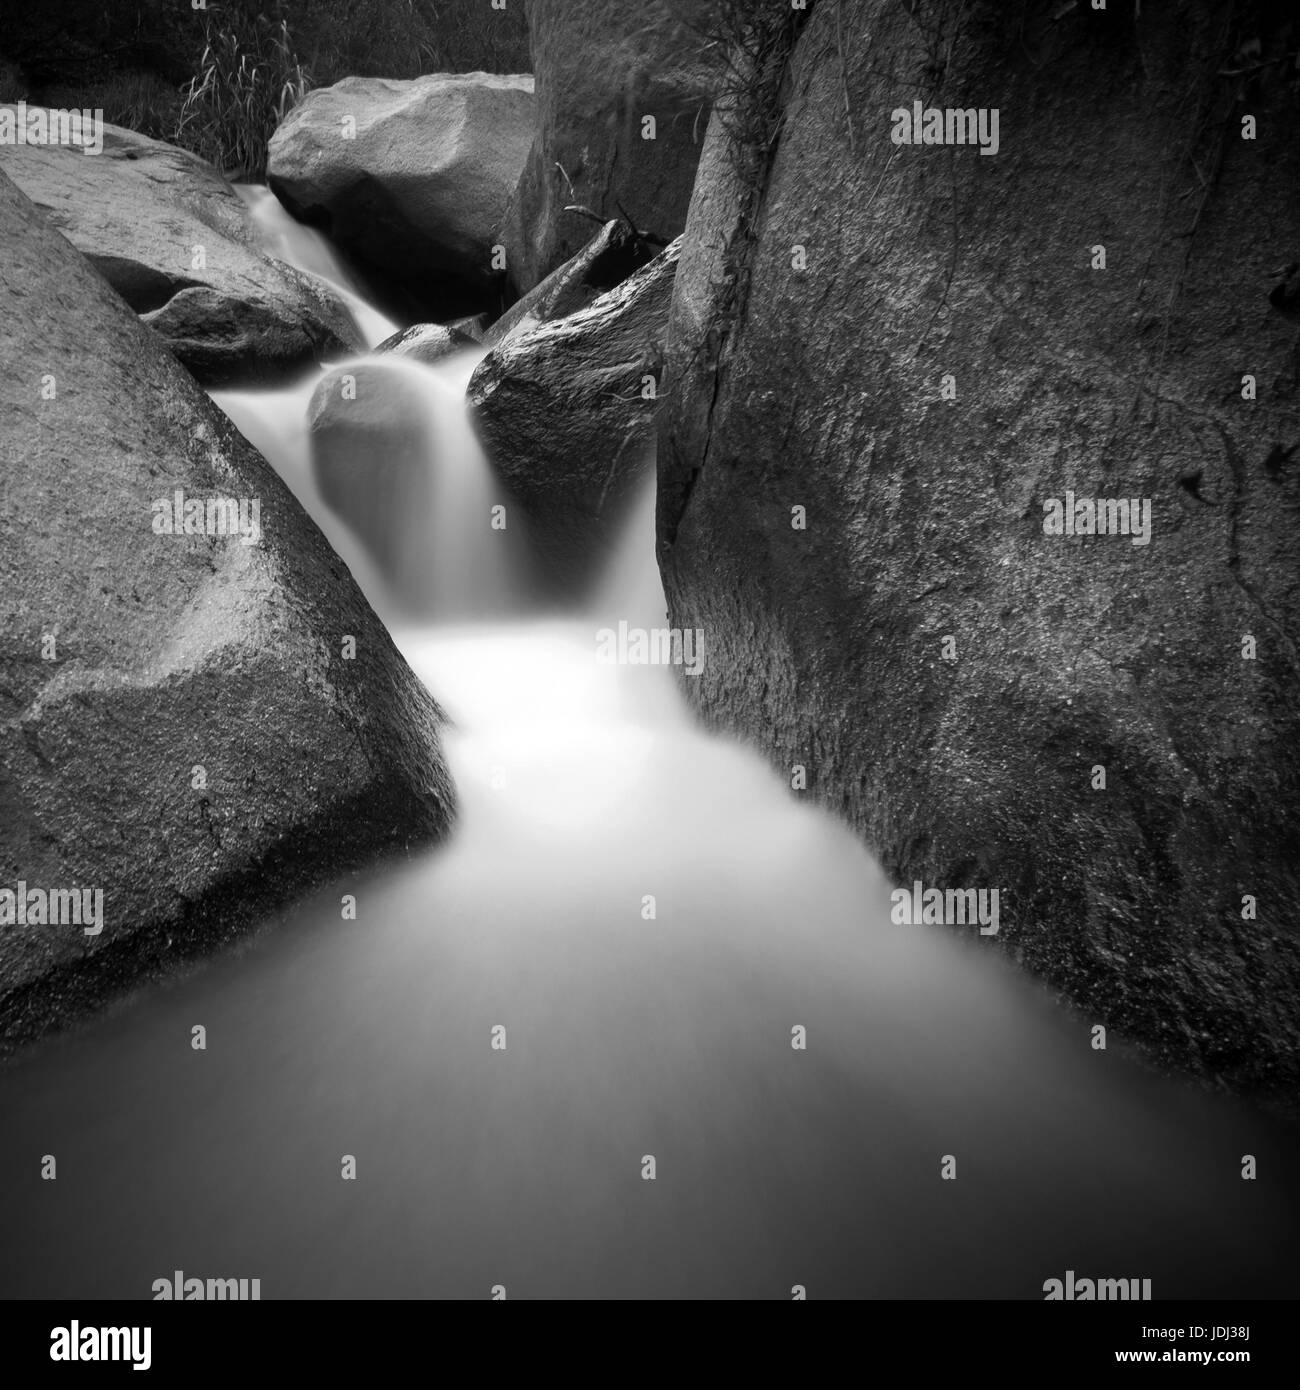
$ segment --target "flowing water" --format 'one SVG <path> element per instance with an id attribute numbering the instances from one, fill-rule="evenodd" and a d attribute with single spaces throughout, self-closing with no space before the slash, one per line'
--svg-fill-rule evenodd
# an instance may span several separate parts
<path id="1" fill-rule="evenodd" d="M 0 1077 L 0 1225 L 8 1250 L 0 1293 L 149 1297 L 153 1281 L 173 1275 L 260 1278 L 262 1296 L 510 1296 L 876 1297 L 1039 1297 L 1051 1277 L 1151 1278 L 1155 1297 L 1295 1293 L 1291 1134 L 1240 1107 L 1146 1073 L 1117 1049 L 1093 1050 L 1091 1023 L 1052 1002 L 975 932 L 891 924 L 887 881 L 847 829 L 798 798 L 754 753 L 694 726 L 669 667 L 604 665 L 595 660 L 598 628 L 665 623 L 653 552 L 653 492 L 647 489 L 609 573 L 584 607 L 562 615 L 531 610 L 522 533 L 488 526 L 498 493 L 463 412 L 470 357 L 395 373 L 423 384 L 420 455 L 408 461 L 432 500 L 413 537 L 392 498 L 394 544 L 423 547 L 443 587 L 413 611 L 315 485 L 305 418 L 315 380 L 273 394 L 221 393 L 215 398 L 279 471 L 344 556 L 409 660 L 454 719 L 445 742 L 461 812 L 451 839 L 400 864 L 344 878 L 284 910 L 244 946 L 30 1053 Z M 57 1155 L 57 1181 L 40 1181 L 41 1155 Z M 195 1024 L 207 1028 L 206 1051 L 189 1045 Z M 356 920 L 341 917 L 342 895 L 356 896 Z M 1245 1154 L 1255 1155 L 1258 1178 L 1241 1179 Z"/>
<path id="2" fill-rule="evenodd" d="M 372 348 L 397 331 L 398 325 L 369 301 L 360 283 L 328 238 L 318 230 L 296 221 L 265 185 L 234 185 L 261 237 L 268 254 L 326 281 L 351 312 L 368 348 Z"/>

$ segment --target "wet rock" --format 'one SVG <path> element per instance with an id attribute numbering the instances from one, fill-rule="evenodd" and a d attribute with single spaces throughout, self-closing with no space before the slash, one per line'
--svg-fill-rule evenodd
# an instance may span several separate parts
<path id="1" fill-rule="evenodd" d="M 205 386 L 262 385 L 294 376 L 312 365 L 359 350 L 363 343 L 348 311 L 328 284 L 263 254 L 243 202 L 216 169 L 181 149 L 108 125 L 100 155 L 61 145 L 0 145 L 0 168 L 36 203 Z"/>
<path id="2" fill-rule="evenodd" d="M 1300 240 L 1300 149 L 1290 137 L 1284 63 L 1260 67 L 1248 94 L 1259 138 L 1242 140 L 1215 21 L 1198 6 L 1181 3 L 1143 17 L 1142 34 L 1082 5 L 1054 24 L 984 8 L 956 46 L 943 89 L 986 135 L 1001 101 L 1000 141 L 932 148 L 894 142 L 913 115 L 913 89 L 888 77 L 924 69 L 925 37 L 905 11 L 872 5 L 872 23 L 837 26 L 837 7 L 817 6 L 780 63 L 710 129 L 677 282 L 659 465 L 659 553 L 673 625 L 704 629 L 709 659 L 685 689 L 708 721 L 759 742 L 788 779 L 847 816 L 901 884 L 1001 891 L 1000 945 L 1080 1006 L 1082 1024 L 1111 1024 L 1165 1062 L 1251 1089 L 1284 1092 L 1300 1081 L 1300 946 L 1297 941 L 1300 757 L 1300 469 L 1268 462 L 1296 443 L 1296 327 L 1269 298 Z M 1206 102 L 1205 147 L 1193 139 L 1182 92 Z M 1265 60 L 1288 50 L 1281 34 L 1262 33 Z M 753 146 L 776 112 L 780 142 Z"/>
<path id="3" fill-rule="evenodd" d="M 394 352 L 388 361 L 366 360 L 325 373 L 312 395 L 308 410 L 312 471 L 323 500 L 357 538 L 396 602 L 413 613 L 427 609 L 435 576 L 435 557 L 427 541 L 434 504 L 434 467 L 436 444 L 429 401 L 430 383 L 419 369 Z"/>
<path id="4" fill-rule="evenodd" d="M 530 75 L 432 74 L 408 81 L 353 77 L 312 92 L 290 112 L 269 143 L 268 179 L 274 192 L 297 217 L 323 227 L 359 260 L 383 272 L 426 300 L 475 303 L 498 287 L 505 272 L 493 264 L 500 224 L 517 182 L 532 138 L 533 80 Z"/>
<path id="5" fill-rule="evenodd" d="M 654 257 L 656 249 L 625 222 L 615 220 L 605 224 L 583 249 L 526 294 L 486 331 L 484 341 L 493 346 L 513 337 L 529 332 L 543 323 L 574 313 L 623 281 Z"/>
<path id="6" fill-rule="evenodd" d="M 581 251 L 590 236 L 590 221 L 565 209 L 577 205 L 606 220 L 625 213 L 639 230 L 654 232 L 666 243 L 682 231 L 718 71 L 707 59 L 712 5 L 703 0 L 582 0 L 530 0 L 530 40 L 537 86 L 536 133 L 504 228 L 511 280 L 520 293 L 527 292 Z"/>
<path id="7" fill-rule="evenodd" d="M 438 742 L 442 713 L 406 665 L 338 557 L 281 481 L 87 262 L 7 177 L 0 174 L 0 345 L 11 368 L 0 375 L 0 470 L 5 496 L 0 585 L 6 597 L 0 624 L 0 867 L 0 936 L 0 1036 L 26 1038 L 225 940 L 322 877 L 439 837 L 448 827 L 454 795 Z M 103 908 L 97 924 L 12 919 L 19 885 L 46 895 L 87 891 Z"/>
<path id="8" fill-rule="evenodd" d="M 431 365 L 467 347 L 474 347 L 478 340 L 469 333 L 453 325 L 429 323 L 413 325 L 394 334 L 374 348 L 376 355 L 390 353 L 398 357 L 407 357 Z"/>
<path id="9" fill-rule="evenodd" d="M 679 248 L 675 242 L 645 267 L 582 309 L 506 339 L 487 354 L 470 379 L 468 395 L 476 427 L 491 462 L 526 515 L 548 583 L 565 592 L 580 589 L 610 550 L 626 506 L 649 463 L 662 351 Z"/>

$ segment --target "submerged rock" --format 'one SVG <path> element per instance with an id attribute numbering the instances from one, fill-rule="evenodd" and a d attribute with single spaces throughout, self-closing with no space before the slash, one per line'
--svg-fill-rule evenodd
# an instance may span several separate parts
<path id="1" fill-rule="evenodd" d="M 1300 149 L 1291 137 L 1284 64 L 1251 63 L 1238 109 L 1216 20 L 1182 3 L 1131 22 L 1081 5 L 1054 24 L 984 6 L 955 43 L 943 85 L 979 147 L 925 148 L 894 141 L 914 112 L 905 74 L 923 70 L 926 38 L 904 10 L 871 5 L 871 24 L 838 26 L 835 6 L 788 18 L 787 58 L 711 127 L 677 279 L 659 472 L 659 551 L 673 625 L 704 629 L 709 660 L 685 689 L 708 720 L 760 742 L 791 782 L 844 813 L 904 885 L 1001 890 L 1000 945 L 1077 1003 L 1087 1024 L 1113 1024 L 1165 1061 L 1247 1088 L 1283 1092 L 1300 1082 L 1300 816 L 1300 529 L 1300 471 L 1288 460 L 1295 441 L 1297 327 L 1271 297 L 1300 244 Z M 779 144 L 748 144 L 774 111 L 783 117 Z M 1285 49 L 1284 35 L 1262 33 L 1264 60 Z M 1256 139 L 1241 139 L 1240 109 L 1257 116 Z M 1205 122 L 1188 123 L 1193 91 Z"/>
<path id="2" fill-rule="evenodd" d="M 357 351 L 364 344 L 348 311 L 328 284 L 263 254 L 243 202 L 216 169 L 183 150 L 113 126 L 105 126 L 103 152 L 93 155 L 62 144 L 0 145 L 0 168 L 36 203 L 201 382 L 210 386 L 251 385 L 285 379 L 316 363 Z"/>
<path id="3" fill-rule="evenodd" d="M 413 613 L 426 609 L 435 583 L 435 560 L 429 538 L 434 502 L 434 466 L 436 450 L 429 399 L 430 382 L 393 352 L 390 361 L 360 361 L 325 374 L 313 393 L 308 408 L 312 471 L 322 498 L 359 541 L 397 603 Z"/>
<path id="4" fill-rule="evenodd" d="M 503 268 L 493 264 L 500 223 L 518 180 L 532 137 L 533 80 L 530 75 L 479 74 L 433 74 L 410 80 L 353 77 L 310 93 L 289 114 L 270 140 L 268 178 L 273 191 L 297 217 L 325 228 L 337 242 L 364 263 L 392 277 L 425 300 L 475 304 L 502 282 Z"/>
<path id="5" fill-rule="evenodd" d="M 448 828 L 454 795 L 438 742 L 441 711 L 404 662 L 337 555 L 276 475 L 79 254 L 8 179 L 0 174 L 0 344 L 10 369 L 0 375 L 0 461 L 6 498 L 0 584 L 6 598 L 0 630 L 0 1036 L 25 1038 L 236 932 L 279 902 L 345 867 L 436 838 Z M 86 891 L 99 921 L 41 920 L 40 902 L 69 908 Z M 25 921 L 12 920 L 20 888 L 26 897 Z"/>
<path id="6" fill-rule="evenodd" d="M 546 582 L 565 592 L 580 589 L 609 552 L 628 502 L 650 463 L 661 357 L 679 248 L 676 242 L 639 271 L 577 312 L 508 337 L 485 356 L 469 381 L 468 396 L 475 425 L 489 459 L 526 516 Z"/>

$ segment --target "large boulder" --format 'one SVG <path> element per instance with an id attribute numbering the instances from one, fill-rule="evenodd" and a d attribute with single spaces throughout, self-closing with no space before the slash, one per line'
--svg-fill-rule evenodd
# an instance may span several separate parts
<path id="1" fill-rule="evenodd" d="M 679 247 L 676 241 L 643 268 L 581 310 L 504 339 L 485 356 L 469 381 L 468 396 L 475 427 L 491 462 L 524 513 L 539 558 L 541 582 L 567 594 L 581 589 L 617 538 L 625 509 L 651 460 L 659 376 Z"/>
<path id="2" fill-rule="evenodd" d="M 290 112 L 269 143 L 268 179 L 274 192 L 297 217 L 323 227 L 362 262 L 397 280 L 425 302 L 441 304 L 450 314 L 462 303 L 476 308 L 505 278 L 493 250 L 505 209 L 518 181 L 532 136 L 533 82 L 531 75 L 433 74 L 408 81 L 353 77 L 312 92 Z"/>
<path id="3" fill-rule="evenodd" d="M 518 292 L 525 293 L 579 252 L 590 237 L 590 225 L 581 214 L 564 210 L 577 205 L 607 220 L 624 211 L 637 227 L 670 241 L 683 229 L 718 69 L 709 59 L 712 4 L 699 0 L 529 0 L 530 43 L 537 86 L 536 134 L 504 228 L 511 278 Z"/>
<path id="4" fill-rule="evenodd" d="M 89 155 L 76 146 L 52 144 L 0 144 L 0 168 L 35 202 L 202 383 L 213 386 L 259 384 L 289 377 L 316 363 L 357 350 L 364 344 L 348 311 L 328 284 L 263 254 L 244 203 L 215 168 L 183 150 L 113 126 L 105 126 L 102 153 Z"/>
<path id="5" fill-rule="evenodd" d="M 228 935 L 325 874 L 437 837 L 447 828 L 454 797 L 439 747 L 440 710 L 401 658 L 343 565 L 282 482 L 88 264 L 7 178 L 0 174 L 0 343 L 7 369 L 0 377 L 0 480 L 5 494 L 0 551 L 0 807 L 0 1035 L 23 1038 Z M 89 891 L 90 924 L 40 922 L 31 907 L 15 922 L 19 884 L 46 903 L 56 894 Z"/>
<path id="6" fill-rule="evenodd" d="M 1285 277 L 1300 244 L 1296 91 L 1284 33 L 1261 29 L 1254 52 L 1225 50 L 1222 22 L 1192 2 L 1132 13 L 1079 6 L 1054 18 L 980 3 L 945 39 L 941 82 L 924 16 L 873 2 L 849 25 L 828 5 L 770 26 L 777 60 L 711 126 L 677 282 L 660 448 L 659 549 L 673 625 L 704 628 L 708 661 L 686 690 L 708 720 L 759 741 L 779 768 L 852 821 L 899 882 L 1001 890 L 1001 945 L 1100 1022 L 1121 1029 L 1166 1062 L 1245 1088 L 1281 1091 L 1300 1081 L 1300 659 L 1300 456 L 1296 456 L 1297 328 Z M 980 148 L 909 144 L 919 89 L 942 114 L 920 128 L 947 136 L 946 110 L 971 111 Z M 1064 534 L 1064 508 L 1084 527 L 1094 499 L 1130 499 L 1127 534 Z M 780 142 L 754 142 L 774 111 L 783 118 Z"/>

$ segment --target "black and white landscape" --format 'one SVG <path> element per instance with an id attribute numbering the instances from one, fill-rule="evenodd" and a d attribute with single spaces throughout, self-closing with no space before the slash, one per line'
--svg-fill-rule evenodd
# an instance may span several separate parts
<path id="1" fill-rule="evenodd" d="M 1294 1299 L 1300 1287 L 1300 20 L 1282 3 L 1097 0 L 208 0 L 5 2 L 0 41 L 0 1290 L 7 1299 Z"/>

